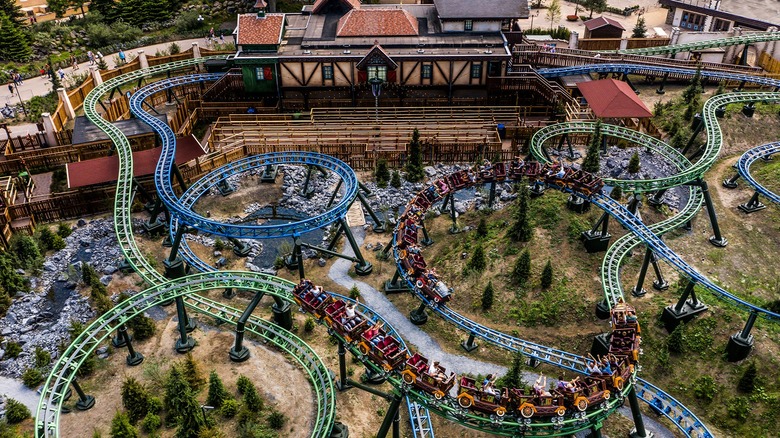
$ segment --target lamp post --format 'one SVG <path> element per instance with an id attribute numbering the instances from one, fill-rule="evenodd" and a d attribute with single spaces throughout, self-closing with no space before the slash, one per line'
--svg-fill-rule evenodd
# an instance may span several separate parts
<path id="1" fill-rule="evenodd" d="M 14 81 L 14 85 L 16 92 L 18 99 L 19 97 L 20 104 L 22 108 L 24 114 L 26 119 L 28 116 L 28 114 L 24 105 L 24 103 L 20 95 L 18 88 L 18 84 Z"/>
<path id="2" fill-rule="evenodd" d="M 534 17 L 535 17 L 539 15 L 539 11 L 537 9 L 536 13 L 530 16 L 531 20 L 530 30 L 532 31 L 533 29 L 533 23 Z"/>
<path id="3" fill-rule="evenodd" d="M 204 425 L 207 425 L 208 423 L 206 415 L 206 411 L 210 411 L 216 408 L 212 407 L 214 406 L 204 405 L 200 405 L 203 416 Z"/>
<path id="4" fill-rule="evenodd" d="M 377 125 L 379 124 L 378 119 L 378 100 L 381 93 L 381 87 L 383 80 L 376 76 L 374 76 L 368 80 L 371 86 L 372 93 L 375 98 L 375 118 Z"/>

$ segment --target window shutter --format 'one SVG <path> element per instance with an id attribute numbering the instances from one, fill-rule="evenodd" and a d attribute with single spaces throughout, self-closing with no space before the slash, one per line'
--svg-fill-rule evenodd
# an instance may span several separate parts
<path id="1" fill-rule="evenodd" d="M 272 69 L 271 67 L 264 67 L 264 79 L 267 80 L 273 80 Z"/>

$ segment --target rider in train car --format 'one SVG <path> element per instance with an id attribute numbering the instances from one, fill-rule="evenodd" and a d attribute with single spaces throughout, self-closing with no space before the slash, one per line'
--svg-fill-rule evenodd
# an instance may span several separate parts
<path id="1" fill-rule="evenodd" d="M 426 199 L 428 201 L 432 204 L 436 202 L 437 200 L 441 198 L 441 195 L 439 194 L 435 185 L 430 185 L 432 186 L 428 186 L 423 192 L 423 195 Z"/>
<path id="2" fill-rule="evenodd" d="M 525 161 L 520 157 L 515 156 L 510 164 L 509 177 L 514 180 L 520 180 L 525 174 Z"/>
<path id="3" fill-rule="evenodd" d="M 502 181 L 506 179 L 507 175 L 507 168 L 505 163 L 503 162 L 498 162 L 493 164 L 493 169 L 496 181 Z"/>
<path id="4" fill-rule="evenodd" d="M 489 386 L 481 389 L 477 388 L 475 380 L 467 376 L 460 376 L 457 400 L 461 407 L 488 414 L 494 414 L 498 417 L 503 417 L 507 410 L 508 397 L 501 397 L 498 391 Z"/>
<path id="5" fill-rule="evenodd" d="M 408 358 L 401 374 L 404 382 L 433 395 L 437 399 L 443 398 L 451 389 L 454 386 L 456 374 L 452 371 L 448 376 L 445 368 L 440 365 L 438 361 L 429 360 L 418 353 Z"/>
<path id="6" fill-rule="evenodd" d="M 484 159 L 482 164 L 478 167 L 478 175 L 482 181 L 489 182 L 495 180 L 495 175 L 492 164 L 488 159 Z"/>

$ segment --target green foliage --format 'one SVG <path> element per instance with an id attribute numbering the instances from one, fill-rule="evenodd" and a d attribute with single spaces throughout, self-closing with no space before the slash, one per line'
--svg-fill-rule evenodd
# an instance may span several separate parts
<path id="1" fill-rule="evenodd" d="M 265 426 L 256 422 L 255 419 L 247 419 L 247 421 L 239 423 L 238 434 L 238 438 L 277 438 L 278 434 L 276 432 L 268 430 Z"/>
<path id="2" fill-rule="evenodd" d="M 524 381 L 523 376 L 523 364 L 524 358 L 521 353 L 518 352 L 513 355 L 512 364 L 506 375 L 496 380 L 496 387 L 503 388 L 523 388 L 527 386 L 527 382 Z"/>
<path id="3" fill-rule="evenodd" d="M 646 38 L 647 29 L 644 17 L 639 17 L 635 26 L 632 32 L 632 38 Z"/>
<path id="4" fill-rule="evenodd" d="M 264 403 L 262 399 L 259 395 L 253 383 L 250 386 L 246 387 L 243 396 L 243 403 L 246 408 L 254 412 L 258 412 L 263 409 Z"/>
<path id="5" fill-rule="evenodd" d="M 181 371 L 183 376 L 194 393 L 196 393 L 203 387 L 206 382 L 199 364 L 194 358 L 190 351 L 188 352 L 184 360 Z"/>
<path id="6" fill-rule="evenodd" d="M 623 194 L 622 195 L 622 190 L 620 186 L 615 186 L 610 193 L 610 197 L 615 200 L 619 202 L 622 198 Z"/>
<path id="7" fill-rule="evenodd" d="M 6 401 L 6 405 L 5 407 L 6 411 L 5 415 L 7 420 L 9 424 L 17 424 L 25 420 L 31 416 L 29 409 L 23 404 L 12 398 L 8 398 Z"/>
<path id="8" fill-rule="evenodd" d="M 21 377 L 24 385 L 31 389 L 35 389 L 44 381 L 44 377 L 39 369 L 35 368 L 27 368 L 23 373 Z"/>
<path id="9" fill-rule="evenodd" d="M 86 35 L 89 40 L 92 47 L 103 47 L 113 45 L 117 45 L 136 40 L 142 36 L 143 32 L 138 28 L 130 24 L 126 21 L 117 21 L 110 25 L 102 23 L 95 23 L 87 25 L 86 30 Z"/>
<path id="10" fill-rule="evenodd" d="M 476 229 L 476 233 L 478 237 L 483 238 L 487 236 L 488 234 L 488 229 L 487 224 L 485 218 L 480 218 L 480 220 Z"/>
<path id="11" fill-rule="evenodd" d="M 274 410 L 268 417 L 268 423 L 271 428 L 278 430 L 282 428 L 285 424 L 287 420 L 286 416 L 281 412 Z"/>
<path id="12" fill-rule="evenodd" d="M 314 318 L 310 317 L 307 317 L 304 324 L 304 331 L 305 333 L 309 333 L 313 331 L 316 325 Z"/>
<path id="13" fill-rule="evenodd" d="M 349 297 L 353 299 L 357 299 L 361 296 L 360 291 L 355 283 L 349 290 Z"/>
<path id="14" fill-rule="evenodd" d="M 743 421 L 747 419 L 750 413 L 751 406 L 749 400 L 745 397 L 735 397 L 728 403 L 726 403 L 727 409 L 727 413 L 729 417 L 739 421 Z"/>
<path id="15" fill-rule="evenodd" d="M 226 435 L 220 430 L 215 427 L 209 427 L 200 430 L 198 434 L 198 438 L 225 438 Z"/>
<path id="16" fill-rule="evenodd" d="M 133 377 L 127 377 L 122 384 L 121 395 L 123 405 L 127 411 L 130 422 L 134 424 L 148 414 L 148 405 L 149 395 L 145 387 Z"/>
<path id="17" fill-rule="evenodd" d="M 423 161 L 419 130 L 415 128 L 411 140 L 408 144 L 409 159 L 406 165 L 406 170 L 407 172 L 406 179 L 411 182 L 417 182 L 422 181 L 424 177 L 424 173 L 422 165 Z"/>
<path id="18" fill-rule="evenodd" d="M 51 362 L 51 354 L 47 350 L 43 349 L 39 346 L 36 346 L 35 353 L 35 367 L 40 368 L 44 368 L 48 366 Z"/>
<path id="19" fill-rule="evenodd" d="M 687 136 L 683 130 L 677 130 L 672 137 L 670 141 L 671 146 L 677 149 L 683 149 L 686 144 L 687 140 Z"/>
<path id="20" fill-rule="evenodd" d="M 223 402 L 220 411 L 223 417 L 228 418 L 233 418 L 238 412 L 240 408 L 240 405 L 238 401 L 234 399 L 228 399 Z"/>
<path id="21" fill-rule="evenodd" d="M 693 381 L 693 391 L 696 398 L 705 402 L 706 403 L 710 403 L 718 393 L 718 388 L 716 383 L 712 377 L 708 375 L 702 375 Z"/>
<path id="22" fill-rule="evenodd" d="M 142 424 L 142 429 L 146 432 L 151 434 L 157 431 L 161 427 L 162 423 L 161 418 L 156 414 L 148 413 L 144 418 Z"/>
<path id="23" fill-rule="evenodd" d="M 606 9 L 608 5 L 607 0 L 585 0 L 581 3 L 586 9 L 590 11 L 589 19 L 593 17 L 593 12 L 602 12 Z"/>
<path id="24" fill-rule="evenodd" d="M 30 48 L 28 38 L 20 26 L 13 23 L 11 18 L 3 12 L 0 11 L 0 28 L 3 30 L 0 33 L 0 60 L 7 61 L 28 62 L 32 55 L 32 51 Z"/>
<path id="25" fill-rule="evenodd" d="M 55 235 L 48 226 L 43 225 L 38 231 L 38 235 L 39 247 L 42 251 L 46 251 L 53 248 Z"/>
<path id="26" fill-rule="evenodd" d="M 4 291 L 10 298 L 16 296 L 18 292 L 23 292 L 28 290 L 28 283 L 24 276 L 16 271 L 18 267 L 17 262 L 9 252 L 0 253 L 0 291 Z"/>
<path id="27" fill-rule="evenodd" d="M 91 265 L 86 262 L 82 262 L 81 267 L 82 277 L 82 281 L 83 285 L 88 286 L 92 285 L 94 282 L 98 281 L 98 276 L 95 270 Z"/>
<path id="28" fill-rule="evenodd" d="M 390 185 L 395 188 L 399 188 L 402 186 L 401 175 L 399 171 L 395 170 L 392 173 L 391 179 L 390 181 Z"/>
<path id="29" fill-rule="evenodd" d="M 568 40 L 571 35 L 571 31 L 564 27 L 559 26 L 559 27 L 551 29 L 547 28 L 540 28 L 526 29 L 524 32 L 525 35 L 550 35 L 552 38 L 557 39 Z"/>
<path id="30" fill-rule="evenodd" d="M 375 178 L 377 186 L 381 188 L 386 188 L 390 179 L 390 174 L 386 159 L 379 159 L 377 162 L 377 167 L 375 173 Z"/>
<path id="31" fill-rule="evenodd" d="M 130 422 L 128 417 L 124 412 L 117 411 L 112 421 L 110 433 L 110 438 L 138 438 L 138 431 Z"/>
<path id="32" fill-rule="evenodd" d="M 638 152 L 634 152 L 629 160 L 628 169 L 627 169 L 629 173 L 634 174 L 638 173 L 640 170 L 640 158 Z"/>
<path id="33" fill-rule="evenodd" d="M 488 310 L 492 307 L 494 300 L 494 288 L 491 279 L 486 287 L 483 292 L 481 300 L 481 306 L 483 310 Z"/>
<path id="34" fill-rule="evenodd" d="M 567 234 L 569 242 L 575 242 L 581 238 L 583 232 L 590 230 L 590 225 L 586 218 L 578 216 L 571 216 L 567 229 Z"/>
<path id="35" fill-rule="evenodd" d="M 89 354 L 82 363 L 77 371 L 77 375 L 80 377 L 84 377 L 92 374 L 97 366 L 97 357 L 93 354 Z"/>
<path id="36" fill-rule="evenodd" d="M 561 16 L 561 9 L 560 0 L 551 0 L 551 1 L 547 8 L 546 17 L 550 23 L 550 30 L 553 31 L 553 25 L 560 20 Z"/>
<path id="37" fill-rule="evenodd" d="M 203 28 L 203 23 L 198 20 L 199 13 L 194 10 L 190 11 L 185 11 L 178 15 L 174 21 L 174 26 L 177 31 L 182 33 L 194 31 Z"/>
<path id="38" fill-rule="evenodd" d="M 22 351 L 22 348 L 18 343 L 11 341 L 7 343 L 5 353 L 6 351 L 5 357 L 10 358 L 17 358 Z"/>
<path id="39" fill-rule="evenodd" d="M 701 66 L 699 66 L 691 80 L 690 84 L 683 92 L 682 96 L 684 102 L 690 102 L 695 99 L 699 99 L 700 101 L 702 90 L 703 90 L 701 80 Z"/>
<path id="40" fill-rule="evenodd" d="M 172 424 L 178 424 L 179 418 L 185 410 L 185 406 L 188 401 L 186 400 L 191 391 L 188 383 L 178 366 L 173 365 L 171 368 L 165 385 L 164 406 L 167 414 L 166 421 Z"/>
<path id="41" fill-rule="evenodd" d="M 205 425 L 200 406 L 195 396 L 193 391 L 187 388 L 183 396 L 183 403 L 179 409 L 179 425 L 175 437 L 178 438 L 197 438 L 200 431 Z"/>
<path id="42" fill-rule="evenodd" d="M 168 53 L 171 55 L 179 54 L 181 52 L 181 48 L 176 42 L 172 42 L 168 47 Z"/>
<path id="43" fill-rule="evenodd" d="M 98 58 L 95 65 L 99 70 L 103 71 L 108 70 L 108 65 L 104 57 L 99 57 L 101 58 Z"/>
<path id="44" fill-rule="evenodd" d="M 206 405 L 212 406 L 216 408 L 220 408 L 226 400 L 231 397 L 225 388 L 223 383 L 217 374 L 216 371 L 212 370 L 209 377 L 209 384 L 208 393 L 206 401 Z"/>
<path id="45" fill-rule="evenodd" d="M 56 92 L 49 92 L 48 94 L 41 96 L 34 96 L 26 103 L 30 118 L 36 120 L 40 118 L 42 113 L 47 112 L 51 114 L 55 113 L 59 98 Z"/>
<path id="46" fill-rule="evenodd" d="M 756 366 L 754 361 L 751 361 L 747 366 L 739 380 L 737 387 L 739 391 L 750 394 L 754 391 L 756 386 L 757 370 Z"/>
<path id="47" fill-rule="evenodd" d="M 467 270 L 472 271 L 479 273 L 483 272 L 487 266 L 484 250 L 481 244 L 477 244 L 472 255 L 467 264 Z"/>
<path id="48" fill-rule="evenodd" d="M 685 342 L 683 330 L 684 324 L 679 324 L 666 339 L 666 345 L 669 352 L 678 353 L 683 353 L 685 350 Z"/>
<path id="49" fill-rule="evenodd" d="M 585 157 L 582 164 L 582 170 L 592 173 L 598 174 L 600 170 L 600 151 L 602 139 L 601 127 L 602 123 L 600 119 L 596 123 L 595 129 L 590 139 Z"/>
<path id="50" fill-rule="evenodd" d="M 526 248 L 520 255 L 516 261 L 511 274 L 511 279 L 517 284 L 521 286 L 525 285 L 529 278 L 531 273 L 531 261 L 530 252 Z"/>
<path id="51" fill-rule="evenodd" d="M 653 113 L 654 117 L 659 117 L 663 115 L 664 114 L 665 104 L 661 101 L 656 101 L 653 107 Z"/>
<path id="52" fill-rule="evenodd" d="M 238 379 L 237 380 L 237 389 L 239 394 L 241 395 L 245 394 L 249 387 L 253 387 L 253 384 L 249 378 L 243 375 L 239 375 Z"/>
<path id="53" fill-rule="evenodd" d="M 2 317 L 6 314 L 9 307 L 11 306 L 12 302 L 11 298 L 6 291 L 2 290 L 0 290 L 0 317 Z"/>
<path id="54" fill-rule="evenodd" d="M 163 401 L 159 397 L 149 396 L 147 404 L 148 408 L 147 410 L 149 414 L 159 414 L 163 409 Z"/>
<path id="55" fill-rule="evenodd" d="M 127 327 L 131 329 L 136 340 L 139 341 L 143 341 L 152 338 L 156 331 L 156 325 L 153 319 L 143 314 L 140 314 L 126 322 Z"/>
<path id="56" fill-rule="evenodd" d="M 18 233 L 11 238 L 9 247 L 9 252 L 14 255 L 17 267 L 25 269 L 32 269 L 38 266 L 42 260 L 42 256 L 37 244 L 34 239 L 30 236 Z"/>
<path id="57" fill-rule="evenodd" d="M 549 258 L 543 269 L 541 277 L 541 286 L 543 289 L 547 289 L 551 286 L 553 279 L 553 267 Z"/>
<path id="58" fill-rule="evenodd" d="M 21 24 L 21 22 L 24 22 L 26 15 L 21 9 L 18 2 L 14 0 L 0 0 L 0 13 L 4 13 L 5 15 L 9 17 L 10 21 L 17 25 Z"/>
<path id="59" fill-rule="evenodd" d="M 521 184 L 515 204 L 515 207 L 513 213 L 513 223 L 509 231 L 510 238 L 515 241 L 527 242 L 531 239 L 533 232 L 530 222 L 529 215 L 529 190 L 527 184 Z"/>

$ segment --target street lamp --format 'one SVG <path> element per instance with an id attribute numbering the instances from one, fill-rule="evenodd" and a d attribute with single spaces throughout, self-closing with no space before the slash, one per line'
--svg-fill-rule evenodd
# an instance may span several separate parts
<path id="1" fill-rule="evenodd" d="M 383 80 L 376 75 L 368 80 L 371 86 L 373 96 L 375 97 L 375 117 L 377 125 L 379 124 L 378 117 L 378 100 L 381 93 L 381 87 Z"/>
<path id="2" fill-rule="evenodd" d="M 24 103 L 21 97 L 20 93 L 18 89 L 18 85 L 14 80 L 14 86 L 16 90 L 16 93 L 18 97 L 24 114 L 26 119 L 28 116 L 28 114 L 24 105 Z"/>
<path id="3" fill-rule="evenodd" d="M 533 23 L 534 17 L 535 17 L 539 15 L 539 11 L 537 9 L 536 13 L 530 16 L 531 20 L 530 30 L 532 31 L 533 29 Z"/>
<path id="4" fill-rule="evenodd" d="M 206 415 L 206 411 L 210 411 L 214 409 L 215 409 L 215 407 L 207 405 L 202 405 L 200 406 L 203 416 L 203 418 L 204 424 L 208 424 L 207 418 Z"/>

